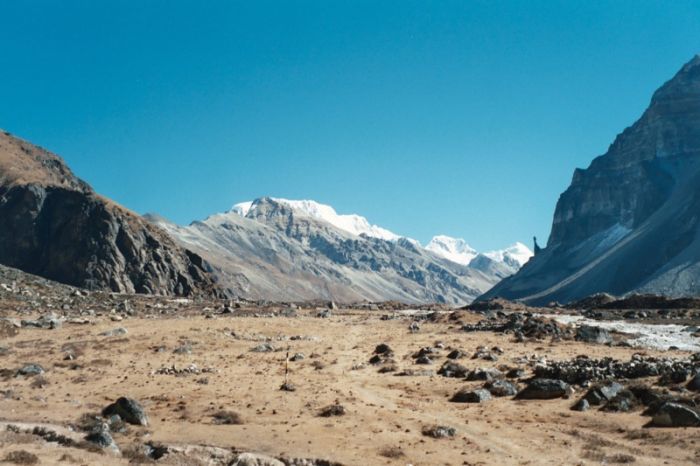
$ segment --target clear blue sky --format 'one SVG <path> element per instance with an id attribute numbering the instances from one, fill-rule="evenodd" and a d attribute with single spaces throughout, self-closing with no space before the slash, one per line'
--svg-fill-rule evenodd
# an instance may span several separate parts
<path id="1" fill-rule="evenodd" d="M 640 116 L 654 90 L 700 50 L 700 1 L 379 1 L 157 1 L 5 1 L 0 16 L 0 127 L 62 155 L 76 172 L 99 191 L 138 212 L 157 212 L 182 224 L 228 208 L 234 203 L 265 195 L 313 199 L 333 205 L 341 213 L 356 212 L 389 229 L 425 242 L 435 233 L 462 237 L 479 249 L 496 248 L 537 235 L 543 243 L 549 233 L 554 206 L 575 170 L 606 150 L 616 134 Z"/>

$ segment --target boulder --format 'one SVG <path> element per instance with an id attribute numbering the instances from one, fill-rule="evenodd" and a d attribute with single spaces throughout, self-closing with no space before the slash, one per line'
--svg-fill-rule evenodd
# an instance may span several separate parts
<path id="1" fill-rule="evenodd" d="M 581 341 L 588 343 L 607 344 L 612 342 L 612 338 L 609 332 L 602 328 L 593 326 L 583 325 L 577 329 L 575 339 Z"/>
<path id="2" fill-rule="evenodd" d="M 130 398 L 120 397 L 117 401 L 109 405 L 102 410 L 102 415 L 105 416 L 119 415 L 123 421 L 132 424 L 146 426 L 148 425 L 148 419 L 145 411 L 138 401 Z"/>
<path id="3" fill-rule="evenodd" d="M 488 390 L 490 394 L 496 397 L 514 396 L 518 393 L 518 389 L 517 385 L 507 380 L 502 379 L 498 379 L 487 382 L 484 386 L 484 389 Z"/>
<path id="4" fill-rule="evenodd" d="M 516 399 L 552 399 L 564 397 L 570 388 L 568 384 L 560 380 L 554 379 L 536 378 L 531 380 L 527 387 L 517 394 Z"/>
<path id="5" fill-rule="evenodd" d="M 695 427 L 700 426 L 700 413 L 697 409 L 675 402 L 666 402 L 661 406 L 653 417 L 650 425 L 656 427 Z"/>
<path id="6" fill-rule="evenodd" d="M 447 377 L 452 377 L 461 378 L 465 377 L 469 370 L 465 367 L 460 364 L 450 361 L 446 361 L 441 367 L 438 371 L 438 374 Z"/>
<path id="7" fill-rule="evenodd" d="M 485 389 L 470 390 L 466 388 L 463 388 L 454 395 L 449 401 L 463 403 L 480 403 L 491 399 L 491 395 L 489 391 Z"/>
<path id="8" fill-rule="evenodd" d="M 623 388 L 623 386 L 616 382 L 607 382 L 595 386 L 589 389 L 584 398 L 591 405 L 598 406 L 614 398 Z"/>

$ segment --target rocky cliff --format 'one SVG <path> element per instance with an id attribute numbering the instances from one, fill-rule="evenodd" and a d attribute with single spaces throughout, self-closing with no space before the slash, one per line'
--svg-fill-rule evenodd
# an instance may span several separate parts
<path id="1" fill-rule="evenodd" d="M 130 211 L 95 193 L 89 185 L 77 178 L 59 157 L 3 131 L 0 135 L 0 263 L 59 282 L 90 289 L 107 289 L 112 291 L 185 296 L 214 293 L 216 289 L 201 257 L 176 245 L 166 234 Z"/>
<path id="2" fill-rule="evenodd" d="M 638 121 L 618 136 L 605 154 L 595 159 L 588 168 L 575 170 L 571 185 L 560 197 L 555 210 L 551 233 L 547 246 L 517 274 L 503 281 L 482 297 L 487 298 L 497 296 L 540 304 L 553 300 L 568 301 L 597 292 L 607 292 L 619 295 L 631 292 L 654 292 L 672 296 L 697 295 L 700 289 L 700 56 L 696 56 L 654 94 L 648 108 Z"/>

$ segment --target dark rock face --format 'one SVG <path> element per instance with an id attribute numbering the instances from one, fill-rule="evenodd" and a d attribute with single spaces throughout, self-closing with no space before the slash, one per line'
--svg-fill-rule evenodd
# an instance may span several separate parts
<path id="1" fill-rule="evenodd" d="M 521 299 L 531 304 L 544 304 L 551 301 L 567 302 L 604 291 L 618 296 L 632 291 L 677 296 L 700 294 L 700 283 L 695 279 L 700 272 L 700 219 L 696 214 L 700 208 L 700 56 L 696 56 L 654 94 L 649 107 L 635 124 L 623 131 L 605 154 L 593 160 L 589 168 L 576 170 L 570 187 L 561 195 L 555 211 L 551 233 L 547 246 L 514 276 L 506 279 L 479 299 L 499 296 L 510 299 Z"/>
<path id="2" fill-rule="evenodd" d="M 59 282 L 89 289 L 104 289 L 119 292 L 186 296 L 214 293 L 214 286 L 200 257 L 179 247 L 163 232 L 133 213 L 96 194 L 88 185 L 74 176 L 59 157 L 6 134 L 0 134 L 0 263 Z"/>

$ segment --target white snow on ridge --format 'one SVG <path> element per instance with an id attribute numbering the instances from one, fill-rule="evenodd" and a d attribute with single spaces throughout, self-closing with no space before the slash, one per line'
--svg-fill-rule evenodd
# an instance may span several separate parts
<path id="1" fill-rule="evenodd" d="M 245 217 L 251 209 L 253 205 L 254 201 L 246 201 L 248 202 L 243 202 L 236 204 L 232 207 L 231 211 L 241 216 Z"/>
<path id="2" fill-rule="evenodd" d="M 468 265 L 472 260 L 478 254 L 476 250 L 469 246 L 466 241 L 460 238 L 454 238 L 443 235 L 439 235 L 432 238 L 430 242 L 424 248 L 444 258 L 456 263 L 464 265 Z"/>
<path id="3" fill-rule="evenodd" d="M 495 261 L 509 263 L 512 265 L 517 265 L 518 268 L 524 266 L 534 254 L 527 246 L 520 242 L 516 242 L 516 243 L 502 250 L 491 251 L 483 254 Z"/>
<path id="4" fill-rule="evenodd" d="M 357 236 L 364 234 L 368 236 L 390 241 L 397 241 L 401 236 L 378 226 L 370 224 L 366 218 L 355 214 L 338 214 L 333 207 L 310 200 L 291 200 L 280 198 L 271 198 L 275 201 L 286 205 L 298 212 L 328 223 L 341 230 Z M 255 201 L 249 201 L 240 203 L 234 205 L 231 211 L 245 217 L 254 207 Z"/>
<path id="5" fill-rule="evenodd" d="M 271 198 L 275 201 L 287 205 L 296 212 L 330 224 L 339 229 L 356 236 L 364 235 L 389 241 L 396 241 L 402 238 L 410 241 L 417 247 L 422 247 L 418 241 L 398 235 L 386 229 L 372 224 L 364 217 L 354 214 L 338 214 L 333 207 L 310 200 L 292 200 L 281 198 Z M 437 235 L 423 248 L 441 257 L 461 265 L 468 265 L 479 253 L 463 239 L 450 237 L 445 235 Z M 483 254 L 494 261 L 505 263 L 516 270 L 526 263 L 533 255 L 532 251 L 522 243 L 518 242 L 506 249 L 487 252 Z M 229 213 L 218 215 L 224 217 L 231 213 L 246 217 L 250 211 L 255 209 L 256 201 L 248 201 L 235 204 Z"/>

